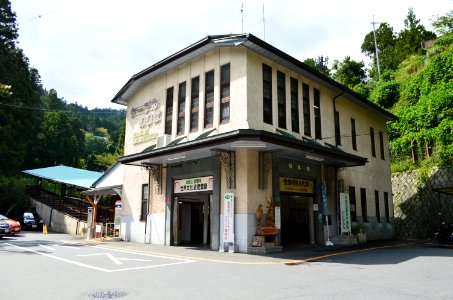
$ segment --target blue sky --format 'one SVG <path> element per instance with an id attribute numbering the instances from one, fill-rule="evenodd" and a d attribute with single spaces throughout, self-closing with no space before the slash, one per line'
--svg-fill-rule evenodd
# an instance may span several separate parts
<path id="1" fill-rule="evenodd" d="M 19 45 L 24 51 L 32 66 L 38 69 L 45 89 L 54 88 L 69 104 L 74 102 L 90 108 L 125 108 L 109 102 L 132 75 L 208 35 L 234 33 L 249 32 L 265 40 L 285 52 L 301 60 L 317 57 L 321 55 L 329 57 L 329 64 L 348 55 L 353 59 L 368 61 L 359 50 L 366 34 L 372 30 L 373 15 L 376 22 L 388 22 L 397 33 L 403 28 L 409 7 L 413 8 L 417 17 L 428 30 L 432 30 L 431 21 L 433 16 L 446 14 L 453 6 L 453 0 L 383 0 L 379 1 L 361 0 L 320 0 L 316 1 L 302 0 L 229 0 L 193 1 L 89 0 L 11 0 L 12 10 L 16 12 L 19 25 Z"/>

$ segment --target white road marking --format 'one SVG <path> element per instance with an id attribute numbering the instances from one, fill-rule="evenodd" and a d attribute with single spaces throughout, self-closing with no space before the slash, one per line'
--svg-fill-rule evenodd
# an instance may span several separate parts
<path id="1" fill-rule="evenodd" d="M 95 256 L 104 255 L 106 256 L 116 264 L 119 265 L 123 263 L 120 261 L 115 257 L 112 254 L 108 253 L 97 253 L 95 254 L 78 255 L 76 256 Z"/>
<path id="2" fill-rule="evenodd" d="M 150 262 L 153 260 L 141 259 L 125 258 L 118 258 L 118 260 L 127 261 L 135 261 L 146 262 Z"/>
<path id="3" fill-rule="evenodd" d="M 79 247 L 65 245 L 61 245 L 61 247 L 69 248 L 74 249 L 79 249 Z"/>
<path id="4" fill-rule="evenodd" d="M 57 249 L 48 246 L 42 245 L 40 244 L 39 246 L 44 248 L 48 250 L 54 251 Z"/>

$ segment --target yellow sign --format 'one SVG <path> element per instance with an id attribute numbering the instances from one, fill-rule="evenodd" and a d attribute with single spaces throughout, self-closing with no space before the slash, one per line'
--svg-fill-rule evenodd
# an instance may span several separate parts
<path id="1" fill-rule="evenodd" d="M 48 233 L 47 229 L 47 225 L 45 224 L 43 224 L 43 234 L 47 234 Z"/>
<path id="2" fill-rule="evenodd" d="M 301 179 L 284 177 L 280 177 L 280 190 L 281 192 L 285 192 L 302 193 L 313 194 L 313 181 L 305 180 Z"/>

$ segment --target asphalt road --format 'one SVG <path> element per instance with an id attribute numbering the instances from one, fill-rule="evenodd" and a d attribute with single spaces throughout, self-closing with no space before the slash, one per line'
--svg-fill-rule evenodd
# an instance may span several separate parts
<path id="1" fill-rule="evenodd" d="M 440 247 L 436 244 L 398 241 L 375 244 L 368 244 L 363 247 L 343 248 L 308 248 L 293 249 L 280 254 L 262 256 L 242 254 L 220 253 L 203 249 L 149 245 L 122 242 L 118 243 L 90 242 L 65 234 L 44 234 L 37 232 L 26 232 L 18 237 L 0 239 L 0 299 L 453 299 L 453 247 Z"/>

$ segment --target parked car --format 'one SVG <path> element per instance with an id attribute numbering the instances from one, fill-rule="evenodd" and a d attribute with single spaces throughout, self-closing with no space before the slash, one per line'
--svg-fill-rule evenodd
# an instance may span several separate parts
<path id="1" fill-rule="evenodd" d="M 36 230 L 42 229 L 43 225 L 43 220 L 39 214 L 35 212 L 26 212 L 23 214 L 22 223 L 22 227 L 25 231 L 25 229 L 32 229 L 30 230 L 38 229 Z"/>
<path id="2" fill-rule="evenodd" d="M 3 221 L 9 224 L 10 228 L 10 233 L 13 235 L 21 232 L 21 226 L 20 222 L 17 221 L 9 218 L 5 216 L 0 214 L 0 221 Z"/>
<path id="3" fill-rule="evenodd" d="M 7 236 L 11 234 L 10 227 L 8 223 L 4 221 L 0 221 L 0 238 L 4 237 L 2 236 Z"/>

